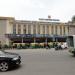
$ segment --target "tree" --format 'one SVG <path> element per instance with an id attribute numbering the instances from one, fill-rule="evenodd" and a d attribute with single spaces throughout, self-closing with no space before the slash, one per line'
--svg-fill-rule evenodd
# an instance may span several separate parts
<path id="1" fill-rule="evenodd" d="M 75 22 L 75 14 L 72 18 L 72 22 Z"/>

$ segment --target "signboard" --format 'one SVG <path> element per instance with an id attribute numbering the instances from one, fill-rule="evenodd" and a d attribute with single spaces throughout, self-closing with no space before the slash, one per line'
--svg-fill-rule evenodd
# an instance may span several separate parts
<path id="1" fill-rule="evenodd" d="M 44 21 L 61 21 L 58 19 L 47 19 L 39 18 L 39 20 Z"/>

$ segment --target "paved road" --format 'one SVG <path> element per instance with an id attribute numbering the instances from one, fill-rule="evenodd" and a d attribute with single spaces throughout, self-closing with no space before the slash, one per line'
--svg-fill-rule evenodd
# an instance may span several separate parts
<path id="1" fill-rule="evenodd" d="M 48 50 L 44 49 L 39 49 L 41 50 L 35 49 L 37 50 L 33 49 L 34 50 L 29 49 L 27 50 L 22 50 L 16 51 L 18 50 L 12 50 L 12 52 L 19 53 L 21 55 L 22 59 L 22 63 L 20 67 L 19 68 L 15 68 L 9 71 L 5 72 L 0 72 L 0 75 L 75 75 L 75 57 L 74 57 L 66 50 L 60 51 L 56 51 L 53 49 Z M 11 52 L 10 50 L 9 52 Z"/>

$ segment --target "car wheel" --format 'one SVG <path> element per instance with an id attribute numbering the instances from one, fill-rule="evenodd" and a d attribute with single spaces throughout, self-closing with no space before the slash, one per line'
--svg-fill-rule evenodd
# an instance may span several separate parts
<path id="1" fill-rule="evenodd" d="M 5 71 L 7 71 L 9 67 L 7 62 L 1 62 L 0 65 L 0 70 L 4 72 Z"/>

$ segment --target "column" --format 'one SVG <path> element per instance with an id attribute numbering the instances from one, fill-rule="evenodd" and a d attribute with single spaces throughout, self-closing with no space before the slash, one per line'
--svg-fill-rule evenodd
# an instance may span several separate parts
<path id="1" fill-rule="evenodd" d="M 64 24 L 65 23 L 61 24 L 61 29 L 62 31 L 61 30 L 63 36 L 64 34 Z"/>
<path id="2" fill-rule="evenodd" d="M 49 25 L 49 35 L 51 35 L 51 25 Z"/>
<path id="3" fill-rule="evenodd" d="M 65 35 L 68 35 L 68 26 L 65 26 Z"/>
<path id="4" fill-rule="evenodd" d="M 40 25 L 40 34 L 43 34 L 43 27 L 44 26 Z"/>
<path id="5" fill-rule="evenodd" d="M 57 35 L 60 35 L 60 25 L 58 25 L 57 28 Z"/>
<path id="6" fill-rule="evenodd" d="M 26 34 L 28 34 L 28 24 L 26 24 Z"/>
<path id="7" fill-rule="evenodd" d="M 36 34 L 38 34 L 38 23 L 36 26 Z"/>
<path id="8" fill-rule="evenodd" d="M 55 29 L 56 29 L 54 24 L 53 29 L 54 34 L 53 32 L 54 36 L 56 33 Z"/>
<path id="9" fill-rule="evenodd" d="M 23 25 L 21 25 L 21 34 L 23 34 Z"/>
<path id="10" fill-rule="evenodd" d="M 45 34 L 47 34 L 47 26 L 45 24 Z"/>
<path id="11" fill-rule="evenodd" d="M 18 24 L 16 24 L 16 34 L 18 34 Z"/>
<path id="12" fill-rule="evenodd" d="M 31 25 L 31 34 L 33 34 L 33 25 Z"/>

